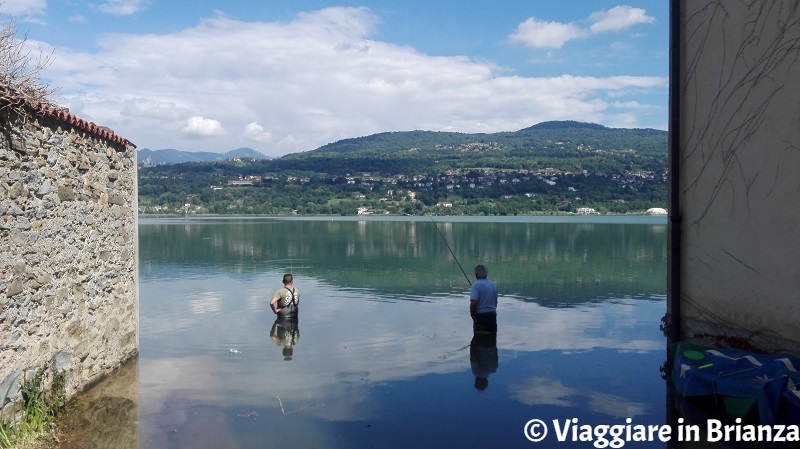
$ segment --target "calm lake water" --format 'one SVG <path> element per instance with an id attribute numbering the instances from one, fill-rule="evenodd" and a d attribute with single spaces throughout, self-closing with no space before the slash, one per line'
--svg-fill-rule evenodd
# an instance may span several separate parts
<path id="1" fill-rule="evenodd" d="M 120 372 L 111 391 L 133 391 L 134 400 L 114 399 L 108 389 L 83 423 L 101 422 L 84 436 L 103 440 L 94 447 L 167 448 L 460 448 L 594 447 L 591 442 L 558 442 L 552 428 L 543 443 L 530 442 L 523 431 L 528 421 L 578 420 L 579 425 L 666 424 L 666 387 L 659 368 L 666 362 L 666 339 L 658 327 L 666 309 L 667 225 L 664 217 L 511 217 L 505 218 L 417 217 L 140 219 L 140 354 L 137 362 Z M 473 339 L 467 304 L 473 266 L 484 263 L 500 290 L 497 337 Z M 281 327 L 267 305 L 284 273 L 291 272 L 301 296 L 298 325 Z M 625 447 L 665 447 L 664 443 L 637 442 Z"/>

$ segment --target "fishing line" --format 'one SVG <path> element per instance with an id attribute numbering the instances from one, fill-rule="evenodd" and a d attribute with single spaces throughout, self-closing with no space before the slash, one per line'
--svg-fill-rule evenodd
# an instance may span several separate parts
<path id="1" fill-rule="evenodd" d="M 466 279 L 470 286 L 472 286 L 471 282 L 468 276 L 461 265 L 458 259 L 449 245 L 445 237 L 442 233 L 440 229 L 438 228 L 438 224 L 433 220 L 432 216 L 428 216 L 434 224 L 439 234 L 442 238 L 445 244 L 464 275 Z"/>

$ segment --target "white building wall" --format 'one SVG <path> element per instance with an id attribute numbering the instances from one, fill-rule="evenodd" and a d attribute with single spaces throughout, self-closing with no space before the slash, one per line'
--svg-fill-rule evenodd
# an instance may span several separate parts
<path id="1" fill-rule="evenodd" d="M 800 3 L 794 1 L 744 0 L 675 0 L 680 2 L 680 80 L 672 80 L 679 93 L 680 201 L 681 210 L 680 263 L 680 297 L 684 339 L 734 340 L 764 349 L 797 350 L 796 342 L 800 342 L 800 169 Z"/>

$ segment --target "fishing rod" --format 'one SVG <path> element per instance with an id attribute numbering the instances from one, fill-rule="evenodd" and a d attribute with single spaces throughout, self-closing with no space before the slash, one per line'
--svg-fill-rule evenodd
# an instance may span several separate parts
<path id="1" fill-rule="evenodd" d="M 440 229 L 438 228 L 438 224 L 433 220 L 432 216 L 428 216 L 434 224 L 439 234 L 442 238 L 445 244 L 464 275 L 466 279 L 470 286 L 472 286 L 471 282 L 468 276 L 461 265 L 458 259 L 449 245 L 445 237 L 442 233 Z"/>

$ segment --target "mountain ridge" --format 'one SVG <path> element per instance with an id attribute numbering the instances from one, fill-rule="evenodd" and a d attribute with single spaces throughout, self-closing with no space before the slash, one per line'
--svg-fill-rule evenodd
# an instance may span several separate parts
<path id="1" fill-rule="evenodd" d="M 525 148 L 541 151 L 567 142 L 581 145 L 598 150 L 627 151 L 631 149 L 630 142 L 637 142 L 633 148 L 641 155 L 666 157 L 667 131 L 649 128 L 612 128 L 594 123 L 564 120 L 543 122 L 515 131 L 504 131 L 492 133 L 471 133 L 422 130 L 381 132 L 364 136 L 347 138 L 325 144 L 312 150 L 287 154 L 278 158 L 272 158 L 250 148 L 245 147 L 223 153 L 185 151 L 174 149 L 151 150 L 146 148 L 138 151 L 137 163 L 148 165 L 175 164 L 193 162 L 213 162 L 241 158 L 281 161 L 327 158 L 339 156 L 376 157 L 408 157 L 408 152 L 429 153 L 434 152 L 440 154 L 449 150 L 463 153 L 465 147 L 472 149 L 477 145 L 488 145 L 497 152 L 497 156 L 530 157 L 540 156 L 534 152 L 521 150 Z"/>
<path id="2" fill-rule="evenodd" d="M 468 133 L 441 131 L 403 131 L 383 132 L 365 136 L 343 139 L 326 144 L 310 151 L 288 154 L 278 159 L 295 159 L 328 157 L 335 154 L 351 156 L 384 157 L 397 157 L 412 150 L 421 156 L 424 152 L 441 154 L 450 150 L 463 153 L 467 150 L 481 147 L 492 148 L 498 156 L 535 157 L 543 150 L 568 143 L 588 148 L 615 152 L 636 150 L 640 155 L 666 157 L 667 131 L 648 128 L 610 128 L 598 124 L 574 121 L 547 121 L 516 131 L 507 131 L 492 133 Z"/>
<path id="3" fill-rule="evenodd" d="M 242 147 L 224 153 L 206 152 L 201 151 L 197 152 L 188 151 L 173 149 L 167 149 L 153 150 L 146 148 L 137 151 L 137 164 L 154 165 L 173 164 L 191 162 L 210 162 L 242 158 L 262 159 L 267 160 L 272 158 L 249 147 Z"/>

